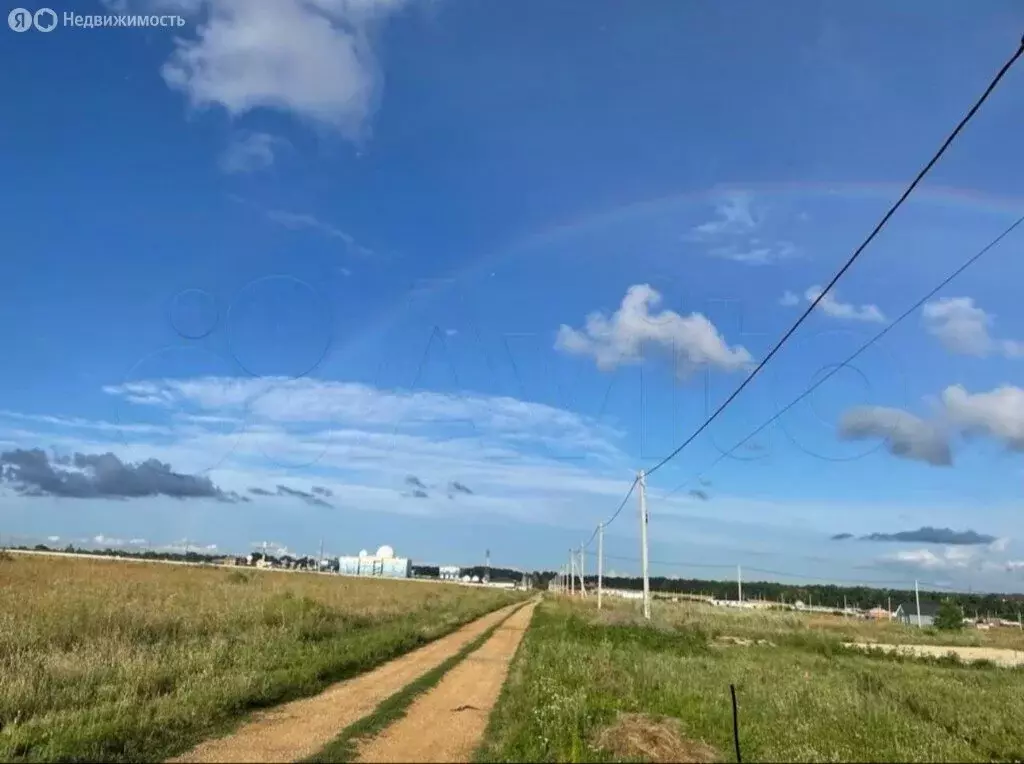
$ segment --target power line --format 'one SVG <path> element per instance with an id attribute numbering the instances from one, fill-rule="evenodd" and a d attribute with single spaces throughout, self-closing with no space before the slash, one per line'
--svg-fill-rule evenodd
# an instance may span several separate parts
<path id="1" fill-rule="evenodd" d="M 722 404 L 678 447 L 647 471 L 648 477 L 677 455 L 706 429 L 731 403 L 765 366 L 853 264 L 942 156 L 954 140 L 980 108 L 1010 68 L 1024 52 L 1024 37 L 1018 48 L 1002 67 L 983 93 L 946 139 L 939 149 L 914 179 L 899 198 L 889 209 L 875 227 L 802 314 L 765 357 Z"/>
<path id="2" fill-rule="evenodd" d="M 629 499 L 638 482 L 639 478 L 638 476 L 632 482 L 626 494 L 613 514 L 603 525 L 606 527 L 611 524 L 617 517 L 625 506 Z M 584 549 L 590 545 L 596 536 L 599 528 L 595 528 L 594 532 L 588 541 L 583 546 Z"/>
<path id="3" fill-rule="evenodd" d="M 740 441 L 726 451 L 721 453 L 711 464 L 696 476 L 688 479 L 660 497 L 663 501 L 687 486 L 695 479 L 702 476 L 777 420 L 813 392 L 842 368 L 846 367 L 866 350 L 882 338 L 939 292 L 1024 223 L 1023 214 L 992 240 L 880 331 L 868 340 L 842 362 L 833 366 L 825 375 L 805 390 L 788 404 Z"/>
<path id="4" fill-rule="evenodd" d="M 951 144 L 977 112 L 1009 70 L 1024 53 L 1024 36 L 1018 48 L 1002 67 L 982 94 L 945 140 L 937 151 L 868 235 L 784 335 L 741 383 L 715 411 L 680 445 L 646 472 L 646 476 L 651 475 L 680 453 L 691 443 L 729 406 L 775 355 L 819 304 L 877 235 L 944 154 Z M 618 517 L 640 479 L 639 474 L 632 482 L 625 496 L 611 517 L 604 525 L 609 525 Z M 602 526 L 598 526 L 584 547 L 588 547 Z M 1017 226 L 1017 222 L 1002 235 L 1004 236 Z M 982 252 L 967 264 L 981 256 Z M 796 404 L 795 400 L 787 409 Z M 802 398 L 811 392 L 807 391 Z M 818 382 L 828 378 L 830 374 Z"/>
<path id="5" fill-rule="evenodd" d="M 734 565 L 687 563 L 670 562 L 666 561 L 649 560 L 649 564 L 654 565 L 680 566 L 697 568 L 716 569 L 734 569 Z M 605 559 L 633 562 L 640 562 L 639 558 L 617 555 L 604 554 Z M 591 552 L 587 554 L 594 556 Z"/>

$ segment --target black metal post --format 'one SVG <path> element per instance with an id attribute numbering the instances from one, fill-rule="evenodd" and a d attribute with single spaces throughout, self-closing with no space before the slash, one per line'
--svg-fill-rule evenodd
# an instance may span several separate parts
<path id="1" fill-rule="evenodd" d="M 742 764 L 739 736 L 738 723 L 738 713 L 735 686 L 730 683 L 730 690 L 732 703 L 734 742 L 735 746 L 736 760 L 738 764 Z"/>

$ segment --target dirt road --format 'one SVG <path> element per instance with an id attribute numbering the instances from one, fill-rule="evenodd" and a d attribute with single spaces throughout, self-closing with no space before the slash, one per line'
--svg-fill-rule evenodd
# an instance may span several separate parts
<path id="1" fill-rule="evenodd" d="M 380 735 L 358 746 L 358 760 L 362 762 L 469 762 L 483 736 L 488 720 L 508 673 L 510 663 L 528 627 L 536 604 L 535 600 L 512 616 L 479 648 L 444 676 L 440 683 L 413 703 L 405 716 L 384 730 Z"/>
<path id="2" fill-rule="evenodd" d="M 466 625 L 449 635 L 391 661 L 372 671 L 333 685 L 319 695 L 285 704 L 259 714 L 251 721 L 226 737 L 206 741 L 171 762 L 293 762 L 314 755 L 346 727 L 369 714 L 385 699 L 452 656 L 518 607 L 518 603 L 498 610 Z"/>
<path id="3" fill-rule="evenodd" d="M 952 652 L 965 662 L 988 660 L 1000 666 L 1009 667 L 1024 665 L 1024 652 L 1005 648 L 994 648 L 924 645 L 913 645 L 907 644 L 899 645 L 876 643 L 843 643 L 847 645 L 865 649 L 875 648 L 910 656 L 942 657 Z"/>

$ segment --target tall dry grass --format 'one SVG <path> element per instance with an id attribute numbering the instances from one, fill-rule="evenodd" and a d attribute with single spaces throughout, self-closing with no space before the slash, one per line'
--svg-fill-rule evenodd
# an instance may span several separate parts
<path id="1" fill-rule="evenodd" d="M 330 683 L 385 661 L 513 599 L 513 593 L 437 584 L 359 579 L 280 572 L 196 568 L 132 562 L 46 557 L 12 556 L 0 561 L 0 760 L 93 761 L 162 759 L 227 726 L 250 710 L 316 691 Z"/>

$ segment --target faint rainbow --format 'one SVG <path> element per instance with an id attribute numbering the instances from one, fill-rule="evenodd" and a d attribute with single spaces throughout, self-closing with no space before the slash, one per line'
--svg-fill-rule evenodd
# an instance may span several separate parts
<path id="1" fill-rule="evenodd" d="M 524 255 L 528 250 L 603 227 L 677 208 L 681 205 L 714 199 L 732 193 L 748 193 L 756 197 L 776 198 L 790 196 L 796 199 L 836 199 L 850 201 L 868 200 L 881 202 L 879 212 L 898 199 L 907 184 L 892 182 L 800 182 L 732 183 L 634 201 L 550 225 L 474 259 L 436 279 L 437 285 L 419 295 L 428 299 L 447 293 L 451 287 L 495 268 L 503 261 L 517 255 Z M 909 198 L 907 204 L 927 205 L 1009 218 L 1024 213 L 1024 197 L 994 195 L 972 189 L 935 185 L 922 185 Z M 393 327 L 409 310 L 412 302 L 405 300 L 389 306 L 345 347 L 345 352 L 350 352 Z"/>
<path id="2" fill-rule="evenodd" d="M 526 243 L 538 243 L 570 233 L 581 232 L 589 228 L 627 220 L 633 217 L 670 209 L 683 204 L 735 193 L 746 193 L 763 197 L 787 196 L 824 199 L 896 201 L 905 188 L 906 184 L 890 182 L 803 182 L 746 183 L 724 184 L 699 190 L 667 195 L 620 205 L 609 209 L 552 225 L 495 254 L 499 255 L 509 250 L 515 251 Z M 999 196 L 973 190 L 947 186 L 921 186 L 912 194 L 907 203 L 925 204 L 998 215 L 1018 215 L 1024 212 L 1024 197 Z"/>

